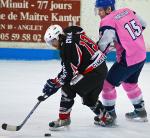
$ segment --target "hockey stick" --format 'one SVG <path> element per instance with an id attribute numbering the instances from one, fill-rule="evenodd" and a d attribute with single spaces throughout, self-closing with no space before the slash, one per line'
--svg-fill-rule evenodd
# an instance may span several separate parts
<path id="1" fill-rule="evenodd" d="M 30 112 L 21 124 L 17 126 L 10 125 L 6 124 L 7 123 L 2 124 L 2 129 L 9 131 L 19 131 L 24 125 L 33 113 L 35 110 L 39 105 L 42 101 L 43 100 L 39 100 Z M 47 95 L 45 94 L 43 96 L 39 96 L 44 98 L 43 101 L 47 99 L 49 96 L 45 97 Z"/>

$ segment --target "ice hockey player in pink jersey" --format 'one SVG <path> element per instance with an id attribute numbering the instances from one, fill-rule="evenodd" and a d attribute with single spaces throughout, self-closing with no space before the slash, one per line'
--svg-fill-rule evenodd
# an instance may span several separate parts
<path id="1" fill-rule="evenodd" d="M 138 84 L 138 79 L 141 71 L 145 62 L 146 56 L 146 52 L 144 40 L 142 33 L 146 26 L 145 22 L 141 18 L 141 17 L 131 10 L 127 8 L 123 8 L 115 11 L 115 0 L 96 0 L 95 8 L 97 11 L 101 19 L 99 33 L 100 37 L 98 43 L 99 46 L 102 52 L 106 54 L 113 48 L 116 48 L 116 53 L 117 61 L 113 64 L 108 73 L 106 79 L 104 83 L 102 94 L 103 104 L 105 108 L 109 113 L 109 115 L 97 116 L 95 118 L 95 123 L 100 125 L 105 126 L 111 125 L 115 123 L 117 116 L 115 110 L 115 104 L 117 96 L 115 87 L 122 85 L 128 97 L 131 101 L 134 107 L 134 111 L 125 114 L 125 117 L 130 120 L 147 121 L 147 114 L 144 106 L 144 102 L 141 90 Z"/>

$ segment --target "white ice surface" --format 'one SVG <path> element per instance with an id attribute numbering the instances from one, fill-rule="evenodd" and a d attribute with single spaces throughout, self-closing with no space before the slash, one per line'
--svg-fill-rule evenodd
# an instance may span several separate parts
<path id="1" fill-rule="evenodd" d="M 114 128 L 106 128 L 98 127 L 93 124 L 93 119 L 94 115 L 87 107 L 82 105 L 80 97 L 77 95 L 75 103 L 71 116 L 72 116 L 72 122 L 70 128 L 64 131 L 50 132 L 48 128 L 48 122 L 54 120 L 58 118 L 58 114 L 60 97 L 60 90 L 54 95 L 40 105 L 28 121 L 20 131 L 16 132 L 11 132 L 5 131 L 0 128 L 0 138 L 40 138 L 44 137 L 44 133 L 51 133 L 53 138 L 150 138 L 150 64 L 146 64 L 143 69 L 143 70 L 139 79 L 139 84 L 142 89 L 148 115 L 149 122 L 145 123 L 140 123 L 130 122 L 125 119 L 124 114 L 129 111 L 133 109 L 131 104 L 121 86 L 117 90 L 118 96 L 116 106 L 116 110 L 118 117 L 117 122 L 118 126 Z M 4 123 L 12 125 L 19 125 L 24 119 L 36 103 L 37 102 L 36 98 L 42 94 L 42 90 L 43 86 L 48 78 L 52 78 L 56 76 L 60 69 L 60 61 L 51 61 L 0 61 L 0 125 Z M 109 67 L 113 64 L 109 63 L 108 65 Z"/>

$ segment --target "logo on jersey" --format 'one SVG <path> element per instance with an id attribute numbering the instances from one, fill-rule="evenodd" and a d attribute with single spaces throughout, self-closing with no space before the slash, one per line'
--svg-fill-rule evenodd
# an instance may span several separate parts
<path id="1" fill-rule="evenodd" d="M 72 32 L 68 33 L 67 32 L 66 43 L 72 43 Z"/>
<path id="2" fill-rule="evenodd" d="M 125 16 L 129 14 L 129 13 L 126 9 L 126 11 L 120 13 L 115 16 L 115 19 L 118 20 L 119 20 Z"/>
<path id="3" fill-rule="evenodd" d="M 95 61 L 91 64 L 93 67 L 94 68 L 98 67 L 101 63 L 105 61 L 106 57 L 100 50 L 96 52 L 95 53 L 92 57 L 92 58 L 90 59 Z"/>

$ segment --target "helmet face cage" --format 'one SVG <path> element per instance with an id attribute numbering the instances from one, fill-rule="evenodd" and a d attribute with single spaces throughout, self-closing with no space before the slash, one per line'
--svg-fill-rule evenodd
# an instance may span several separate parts
<path id="1" fill-rule="evenodd" d="M 53 40 L 56 40 L 54 39 L 59 40 L 59 35 L 64 33 L 63 32 L 63 31 L 61 26 L 57 25 L 51 25 L 46 31 L 45 36 L 44 34 L 44 39 L 47 45 L 50 46 L 52 45 Z"/>

